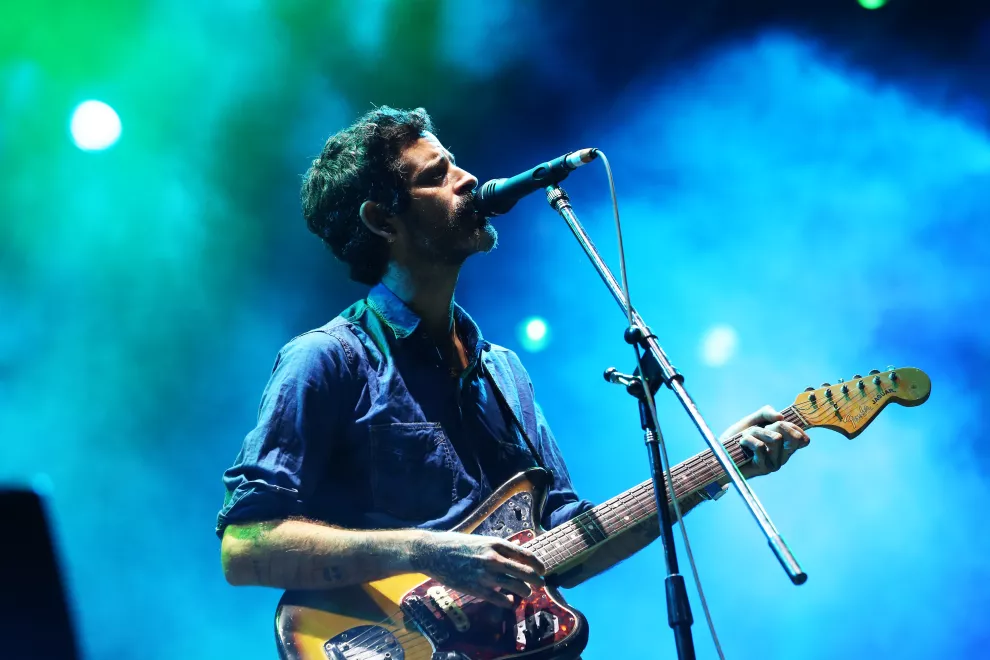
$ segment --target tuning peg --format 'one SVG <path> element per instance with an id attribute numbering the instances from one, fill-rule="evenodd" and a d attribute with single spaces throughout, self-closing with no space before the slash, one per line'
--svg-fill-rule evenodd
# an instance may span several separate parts
<path id="1" fill-rule="evenodd" d="M 821 385 L 821 387 L 830 387 L 831 384 L 827 382 L 823 382 Z"/>
<path id="2" fill-rule="evenodd" d="M 845 384 L 844 383 L 841 387 L 841 392 L 844 394 L 848 394 L 849 390 L 848 386 Z"/>
<path id="3" fill-rule="evenodd" d="M 859 374 L 855 374 L 853 378 L 855 380 L 861 379 L 863 377 Z"/>
<path id="4" fill-rule="evenodd" d="M 808 392 L 813 392 L 816 388 L 812 387 L 814 386 L 809 386 L 803 391 Z"/>
<path id="5" fill-rule="evenodd" d="M 861 379 L 857 382 L 857 386 L 860 390 L 864 390 L 865 389 L 865 385 L 862 379 Z"/>
<path id="6" fill-rule="evenodd" d="M 827 398 L 832 398 L 832 390 L 829 388 L 828 390 L 827 388 L 825 394 Z"/>
<path id="7" fill-rule="evenodd" d="M 881 382 L 880 375 L 875 375 L 872 381 L 874 384 L 879 386 Z"/>
<path id="8" fill-rule="evenodd" d="M 895 381 L 899 378 L 898 377 L 897 373 L 895 371 L 891 371 L 890 370 L 889 377 L 891 381 Z"/>
<path id="9" fill-rule="evenodd" d="M 869 375 L 873 375 L 881 373 L 879 372 L 881 371 L 873 369 L 869 373 Z"/>
<path id="10" fill-rule="evenodd" d="M 810 402 L 815 403 L 817 398 L 815 393 L 811 393 L 813 394 L 810 394 L 809 399 Z"/>
<path id="11" fill-rule="evenodd" d="M 889 365 L 886 367 L 886 371 L 892 371 L 896 368 L 892 365 Z"/>

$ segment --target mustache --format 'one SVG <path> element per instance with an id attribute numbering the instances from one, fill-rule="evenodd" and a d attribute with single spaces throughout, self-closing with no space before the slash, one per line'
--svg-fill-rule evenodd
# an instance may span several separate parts
<path id="1" fill-rule="evenodd" d="M 458 216 L 475 215 L 480 215 L 480 211 L 477 207 L 477 200 L 478 198 L 476 192 L 472 190 L 461 197 L 457 211 Z"/>
<path id="2" fill-rule="evenodd" d="M 477 191 L 473 190 L 464 195 L 463 200 L 464 205 L 476 210 L 477 202 L 478 197 L 476 192 Z"/>

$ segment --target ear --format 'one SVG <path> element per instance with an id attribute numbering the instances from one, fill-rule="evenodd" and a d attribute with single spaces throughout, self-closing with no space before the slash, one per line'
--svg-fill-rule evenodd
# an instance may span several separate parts
<path id="1" fill-rule="evenodd" d="M 396 237 L 396 229 L 391 221 L 392 217 L 384 208 L 381 204 L 370 200 L 365 200 L 362 204 L 359 211 L 360 218 L 365 225 L 370 231 L 392 243 Z"/>

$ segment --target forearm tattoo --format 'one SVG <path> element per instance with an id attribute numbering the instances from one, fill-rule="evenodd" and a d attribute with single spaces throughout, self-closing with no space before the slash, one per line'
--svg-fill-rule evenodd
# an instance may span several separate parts
<path id="1" fill-rule="evenodd" d="M 437 548 L 429 547 L 414 553 L 411 562 L 411 566 L 414 571 L 427 573 L 434 576 L 442 582 L 446 579 L 480 578 L 480 572 L 476 563 L 471 555 L 471 547 L 465 544 L 453 548 L 448 547 L 441 551 Z"/>

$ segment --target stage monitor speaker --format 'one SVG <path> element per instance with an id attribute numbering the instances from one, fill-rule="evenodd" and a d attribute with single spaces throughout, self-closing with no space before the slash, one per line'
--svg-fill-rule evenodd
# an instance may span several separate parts
<path id="1" fill-rule="evenodd" d="M 0 489 L 0 523 L 3 531 L 0 543 L 0 650 L 0 658 L 7 660 L 39 660 L 44 659 L 77 660 L 79 656 L 61 574 L 43 499 L 32 490 Z"/>

